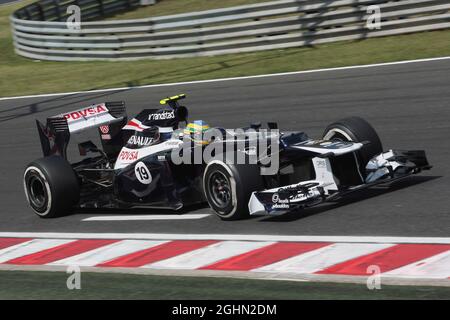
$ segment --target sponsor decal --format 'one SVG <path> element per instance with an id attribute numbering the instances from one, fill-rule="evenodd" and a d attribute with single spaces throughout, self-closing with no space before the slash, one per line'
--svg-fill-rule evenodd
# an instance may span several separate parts
<path id="1" fill-rule="evenodd" d="M 104 134 L 108 134 L 109 132 L 109 126 L 107 125 L 103 125 L 99 127 L 100 131 Z"/>
<path id="2" fill-rule="evenodd" d="M 68 122 L 82 118 L 85 118 L 108 112 L 108 111 L 104 105 L 95 105 L 97 106 L 92 106 L 85 109 L 80 110 L 68 113 L 63 115 L 68 121 Z"/>
<path id="3" fill-rule="evenodd" d="M 146 146 L 150 145 L 153 141 L 153 138 L 149 137 L 139 136 L 137 136 L 134 135 L 130 137 L 127 143 L 127 144 L 141 146 Z"/>
<path id="4" fill-rule="evenodd" d="M 327 165 L 327 163 L 325 159 L 317 159 L 316 162 L 317 168 L 326 169 Z"/>
<path id="5" fill-rule="evenodd" d="M 307 192 L 303 193 L 299 193 L 295 195 L 292 195 L 289 200 L 292 202 L 292 201 L 296 202 L 294 201 L 304 200 L 308 198 L 308 197 L 314 195 L 310 192 Z"/>
<path id="6" fill-rule="evenodd" d="M 161 113 L 157 113 L 151 114 L 149 115 L 148 120 L 164 120 L 171 119 L 175 118 L 174 110 L 170 111 L 165 111 Z"/>
<path id="7" fill-rule="evenodd" d="M 272 209 L 285 209 L 289 208 L 289 199 L 280 199 L 280 197 L 278 193 L 274 193 L 272 196 L 272 201 L 274 204 L 272 205 Z"/>
<path id="8" fill-rule="evenodd" d="M 279 197 L 278 193 L 274 193 L 272 196 L 272 201 L 273 203 L 277 203 L 279 201 Z"/>
<path id="9" fill-rule="evenodd" d="M 144 162 L 140 161 L 135 166 L 135 172 L 137 179 L 143 184 L 149 185 L 152 181 L 152 177 L 150 172 Z"/>
<path id="10" fill-rule="evenodd" d="M 102 134 L 101 136 L 102 140 L 111 140 L 111 135 L 107 134 Z"/>
<path id="11" fill-rule="evenodd" d="M 279 203 L 272 205 L 272 209 L 289 209 L 289 204 L 287 203 Z"/>
<path id="12" fill-rule="evenodd" d="M 347 142 L 342 141 L 338 142 L 335 142 L 330 145 L 330 147 L 341 148 L 346 148 L 351 146 L 354 144 L 351 142 Z"/>
<path id="13" fill-rule="evenodd" d="M 124 161 L 134 161 L 138 159 L 138 156 L 139 152 L 137 151 L 128 151 L 124 150 L 122 151 L 121 151 L 118 157 L 119 160 Z"/>
<path id="14" fill-rule="evenodd" d="M 321 141 L 322 140 L 317 141 L 313 140 L 312 140 L 305 142 L 301 142 L 294 145 L 302 145 L 306 146 L 313 145 Z"/>

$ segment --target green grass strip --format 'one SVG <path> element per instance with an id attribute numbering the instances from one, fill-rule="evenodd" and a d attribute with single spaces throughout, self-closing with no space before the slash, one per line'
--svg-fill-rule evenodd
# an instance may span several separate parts
<path id="1" fill-rule="evenodd" d="M 182 277 L 174 276 L 135 275 L 111 273 L 81 273 L 81 290 L 67 290 L 66 282 L 69 275 L 63 272 L 0 271 L 0 299 L 170 299 L 314 299 L 450 299 L 450 287 L 430 287 L 394 286 L 382 285 L 380 290 L 368 290 L 364 284 L 350 284 L 303 282 L 268 280 L 256 280 L 221 278 Z"/>
<path id="2" fill-rule="evenodd" d="M 85 62 L 59 62 L 35 61 L 17 56 L 14 52 L 11 37 L 8 16 L 12 11 L 30 1 L 25 1 L 21 3 L 0 7 L 0 97 L 112 88 L 219 78 L 265 74 L 377 63 L 445 56 L 450 56 L 450 30 L 439 31 L 370 39 L 358 41 L 350 41 L 307 47 L 220 56 L 165 60 L 150 60 L 109 62 L 105 61 Z"/>

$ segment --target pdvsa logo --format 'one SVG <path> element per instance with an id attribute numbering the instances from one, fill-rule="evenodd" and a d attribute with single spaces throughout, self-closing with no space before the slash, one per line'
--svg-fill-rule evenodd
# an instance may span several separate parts
<path id="1" fill-rule="evenodd" d="M 119 160 L 124 161 L 133 161 L 137 160 L 139 156 L 139 152 L 137 151 L 128 151 L 124 150 L 122 151 L 121 151 L 118 157 Z"/>
<path id="2" fill-rule="evenodd" d="M 66 114 L 63 115 L 68 121 L 80 119 L 78 118 L 85 118 L 108 112 L 108 111 L 104 105 L 95 105 L 97 106 L 92 106 L 85 109 L 80 110 L 76 111 Z"/>

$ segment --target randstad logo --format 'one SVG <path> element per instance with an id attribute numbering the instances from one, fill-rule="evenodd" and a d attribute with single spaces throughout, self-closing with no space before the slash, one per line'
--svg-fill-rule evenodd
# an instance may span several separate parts
<path id="1" fill-rule="evenodd" d="M 175 118 L 175 115 L 173 110 L 171 111 L 165 111 L 161 113 L 158 113 L 150 114 L 148 120 L 162 120 L 171 119 Z"/>

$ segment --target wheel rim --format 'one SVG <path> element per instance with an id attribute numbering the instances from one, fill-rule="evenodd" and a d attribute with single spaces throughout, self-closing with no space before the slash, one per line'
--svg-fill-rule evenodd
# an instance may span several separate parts
<path id="1" fill-rule="evenodd" d="M 333 141 L 345 141 L 352 142 L 353 140 L 347 133 L 340 129 L 336 129 L 336 128 L 329 131 L 324 135 L 323 139 Z"/>
<path id="2" fill-rule="evenodd" d="M 28 189 L 29 199 L 31 203 L 32 206 L 37 209 L 43 209 L 46 203 L 47 199 L 47 194 L 46 189 L 44 183 L 40 177 L 35 175 L 31 175 L 33 176 L 29 177 L 28 184 Z"/>
<path id="3" fill-rule="evenodd" d="M 338 133 L 335 133 L 329 140 L 334 141 L 343 142 L 350 141 L 347 138 L 342 135 Z"/>
<path id="4" fill-rule="evenodd" d="M 210 175 L 208 184 L 212 200 L 215 206 L 221 208 L 225 208 L 230 205 L 231 201 L 231 191 L 230 184 L 228 178 L 221 172 L 217 171 Z"/>

